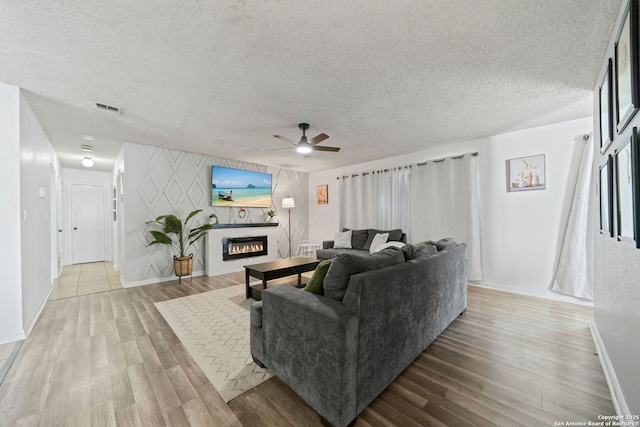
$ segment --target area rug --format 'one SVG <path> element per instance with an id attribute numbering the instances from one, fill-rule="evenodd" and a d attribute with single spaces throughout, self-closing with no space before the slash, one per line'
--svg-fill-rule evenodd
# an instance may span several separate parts
<path id="1" fill-rule="evenodd" d="M 253 361 L 250 353 L 249 326 L 249 316 L 250 300 L 244 300 L 245 284 L 230 287 L 157 303 L 155 305 L 194 360 L 224 400 L 228 402 L 273 376 L 271 372 L 256 365 Z"/>

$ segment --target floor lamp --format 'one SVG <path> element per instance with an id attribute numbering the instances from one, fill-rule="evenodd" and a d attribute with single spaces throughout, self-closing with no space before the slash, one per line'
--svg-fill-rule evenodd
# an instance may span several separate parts
<path id="1" fill-rule="evenodd" d="M 295 207 L 295 203 L 293 198 L 283 198 L 282 201 L 282 207 L 288 209 L 289 213 L 288 219 L 289 219 L 288 225 L 288 229 L 289 251 L 289 258 L 291 258 L 292 251 L 291 248 L 291 222 L 290 215 L 291 209 Z"/>

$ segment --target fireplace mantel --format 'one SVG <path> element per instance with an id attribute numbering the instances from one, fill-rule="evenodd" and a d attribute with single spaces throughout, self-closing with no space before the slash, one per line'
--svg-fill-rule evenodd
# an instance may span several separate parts
<path id="1" fill-rule="evenodd" d="M 272 223 L 244 223 L 236 224 L 238 223 L 218 224 L 213 224 L 213 229 L 218 229 L 239 228 L 262 227 L 277 227 L 279 224 L 276 222 Z"/>

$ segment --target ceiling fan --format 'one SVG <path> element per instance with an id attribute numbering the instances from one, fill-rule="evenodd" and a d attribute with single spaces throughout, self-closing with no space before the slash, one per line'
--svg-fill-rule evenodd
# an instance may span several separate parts
<path id="1" fill-rule="evenodd" d="M 308 140 L 305 133 L 309 128 L 309 123 L 301 123 L 297 126 L 302 130 L 303 134 L 299 142 L 296 142 L 280 135 L 275 135 L 273 136 L 295 146 L 296 151 L 303 154 L 303 157 L 309 157 L 312 151 L 318 151 L 337 152 L 341 149 L 339 147 L 317 146 L 323 141 L 330 137 L 323 132 L 315 137 Z M 272 151 L 291 149 L 295 147 L 271 150 Z"/>

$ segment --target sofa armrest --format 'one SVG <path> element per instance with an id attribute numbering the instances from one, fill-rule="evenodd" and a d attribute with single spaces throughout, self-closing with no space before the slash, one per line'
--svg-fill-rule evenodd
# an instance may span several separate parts
<path id="1" fill-rule="evenodd" d="M 330 249 L 334 247 L 334 241 L 332 240 L 326 240 L 328 241 L 323 241 L 322 244 L 323 249 Z"/>
<path id="2" fill-rule="evenodd" d="M 281 285 L 265 290 L 262 295 L 263 307 L 262 325 L 264 334 L 264 363 L 270 369 L 327 420 L 337 425 L 346 425 L 356 417 L 356 374 L 357 370 L 358 320 L 355 314 L 340 302 L 285 285 Z"/>

